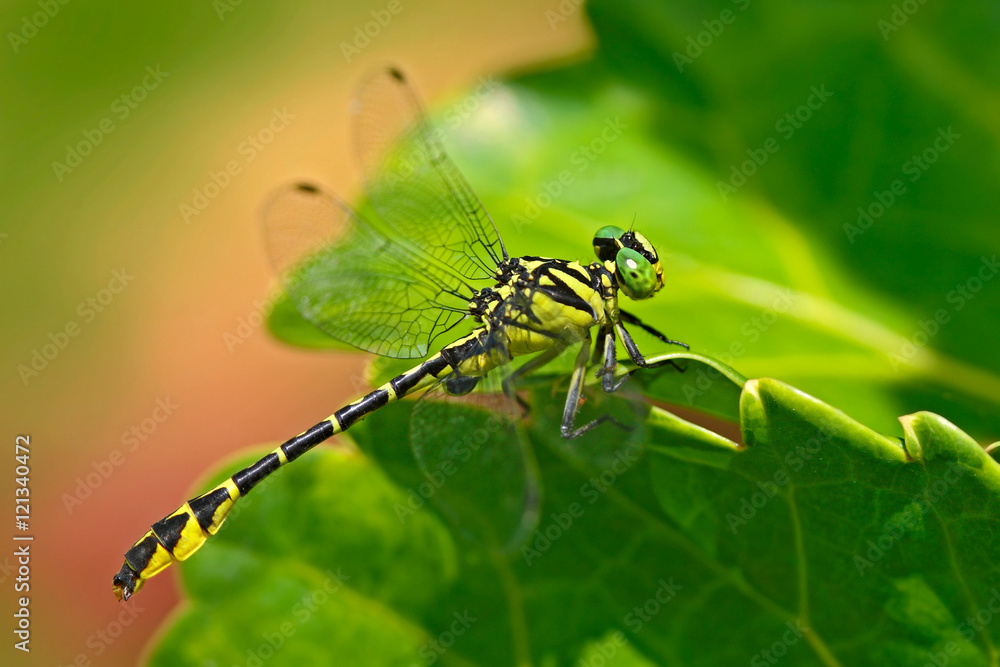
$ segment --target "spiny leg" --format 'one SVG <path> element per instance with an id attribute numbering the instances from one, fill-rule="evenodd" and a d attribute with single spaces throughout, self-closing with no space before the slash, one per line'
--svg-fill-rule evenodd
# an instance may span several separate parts
<path id="1" fill-rule="evenodd" d="M 627 323 L 636 325 L 653 335 L 665 343 L 679 345 L 689 350 L 689 345 L 680 341 L 674 340 L 667 337 L 656 329 L 651 326 L 644 323 L 636 316 L 621 309 L 620 316 L 622 321 Z"/>
<path id="2" fill-rule="evenodd" d="M 635 364 L 641 368 L 656 368 L 665 365 L 671 365 L 681 372 L 684 370 L 677 365 L 673 359 L 662 360 L 654 363 L 647 362 L 638 347 L 634 340 L 624 327 L 620 321 L 615 324 L 615 329 L 620 336 L 625 346 L 627 352 L 630 358 Z"/>
<path id="3" fill-rule="evenodd" d="M 580 406 L 581 394 L 584 382 L 588 359 L 590 355 L 590 345 L 591 339 L 588 331 L 587 337 L 582 344 L 576 360 L 565 405 L 561 428 L 561 433 L 563 437 L 570 439 L 578 437 L 607 421 L 615 424 L 626 430 L 629 428 L 610 415 L 605 414 L 579 427 L 575 427 L 575 419 Z"/>
<path id="4" fill-rule="evenodd" d="M 621 310 L 621 321 L 615 323 L 614 327 L 602 332 L 595 348 L 595 359 L 603 356 L 603 362 L 595 374 L 602 379 L 602 387 L 605 392 L 610 393 L 617 391 L 631 376 L 635 371 L 626 372 L 621 378 L 615 380 L 614 373 L 617 367 L 615 333 L 616 329 L 621 337 L 631 360 L 638 366 L 642 368 L 654 368 L 669 364 L 680 372 L 685 370 L 671 359 L 650 364 L 645 359 L 634 340 L 624 327 L 622 320 L 636 324 L 665 342 L 680 345 L 688 349 L 687 344 L 669 339 L 657 330 L 643 323 L 636 317 Z M 603 354 L 599 354 L 603 346 Z"/>
<path id="5" fill-rule="evenodd" d="M 618 390 L 631 376 L 632 372 L 625 373 L 622 377 L 616 380 L 614 374 L 617 368 L 616 344 L 613 327 L 601 333 L 595 346 L 595 357 L 599 356 L 597 352 L 603 348 L 603 363 L 598 369 L 596 374 L 602 381 L 602 390 L 607 393 L 612 393 Z"/>

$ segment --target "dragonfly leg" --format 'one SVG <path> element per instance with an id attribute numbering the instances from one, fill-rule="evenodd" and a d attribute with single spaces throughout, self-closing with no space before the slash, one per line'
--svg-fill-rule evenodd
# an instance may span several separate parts
<path id="1" fill-rule="evenodd" d="M 667 344 L 674 344 L 689 349 L 689 345 L 680 341 L 674 340 L 669 338 L 651 326 L 644 323 L 637 316 L 622 310 L 620 316 L 622 321 L 630 324 L 634 324 L 638 326 Z"/>
<path id="2" fill-rule="evenodd" d="M 602 389 L 607 393 L 612 393 L 618 390 L 629 378 L 634 371 L 627 373 L 620 378 L 615 379 L 615 372 L 617 368 L 616 344 L 613 328 L 599 334 L 598 342 L 595 346 L 595 357 L 603 347 L 603 362 L 595 374 L 602 380 Z"/>
<path id="3" fill-rule="evenodd" d="M 584 382 L 588 359 L 590 355 L 590 339 L 589 331 L 587 337 L 583 343 L 577 357 L 565 405 L 561 428 L 562 436 L 569 439 L 579 437 L 604 422 L 611 422 L 626 430 L 629 428 L 610 415 L 605 414 L 579 427 L 575 427 L 575 421 L 581 402 L 581 394 Z M 613 340 L 610 346 L 612 357 L 614 354 Z"/>
<path id="4" fill-rule="evenodd" d="M 654 368 L 669 364 L 679 371 L 684 373 L 684 369 L 677 365 L 673 359 L 664 360 L 653 363 L 647 362 L 634 340 L 624 327 L 623 323 L 619 322 L 615 324 L 615 328 L 621 337 L 630 358 L 636 365 L 642 368 Z"/>

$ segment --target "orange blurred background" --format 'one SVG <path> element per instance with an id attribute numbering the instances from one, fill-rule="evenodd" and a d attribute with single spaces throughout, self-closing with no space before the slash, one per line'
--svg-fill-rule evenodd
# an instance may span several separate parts
<path id="1" fill-rule="evenodd" d="M 124 551 L 154 522 L 189 496 L 199 477 L 242 448 L 285 439 L 317 421 L 356 395 L 366 355 L 296 350 L 273 341 L 255 315 L 275 287 L 258 225 L 261 203 L 275 187 L 297 177 L 313 178 L 350 197 L 360 181 L 349 142 L 348 100 L 357 80 L 375 64 L 393 60 L 408 72 L 430 105 L 476 83 L 477 77 L 585 52 L 593 42 L 579 10 L 554 27 L 546 16 L 559 0 L 518 0 L 501 4 L 399 0 L 401 9 L 358 54 L 343 48 L 388 2 L 268 4 L 221 0 L 148 6 L 115 2 L 63 4 L 33 32 L 27 26 L 41 10 L 37 2 L 14 2 L 0 11 L 8 43 L 1 48 L 3 220 L 0 230 L 0 270 L 3 274 L 2 383 L 8 467 L 0 472 L 2 497 L 14 505 L 14 437 L 31 436 L 31 654 L 3 645 L 4 664 L 134 664 L 157 627 L 178 603 L 176 570 L 157 579 L 130 603 L 117 603 L 110 588 Z M 12 528 L 11 523 L 0 555 L 0 572 L 8 639 L 15 605 Z M 268 127 L 277 109 L 288 111 L 288 124 L 254 149 L 244 142 Z M 196 216 L 185 210 L 213 179 L 224 184 Z M 66 148 L 89 140 L 95 146 L 74 166 Z M 241 170 L 227 182 L 219 173 L 234 159 Z"/>

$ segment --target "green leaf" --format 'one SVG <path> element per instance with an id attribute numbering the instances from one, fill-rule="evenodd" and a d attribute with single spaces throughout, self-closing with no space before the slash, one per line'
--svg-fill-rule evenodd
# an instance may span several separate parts
<path id="1" fill-rule="evenodd" d="M 467 536 L 436 511 L 437 503 L 457 478 L 425 479 L 407 446 L 411 400 L 380 410 L 350 431 L 364 453 L 323 450 L 284 470 L 239 505 L 242 509 L 202 551 L 181 567 L 190 600 L 153 653 L 153 664 L 188 664 L 207 654 L 218 660 L 247 661 L 247 654 L 288 635 L 269 660 L 270 665 L 350 659 L 350 664 L 425 664 L 431 654 L 446 664 L 502 665 L 608 659 L 610 664 L 765 664 L 778 655 L 788 665 L 917 664 L 928 656 L 958 650 L 955 664 L 984 665 L 1000 630 L 982 619 L 996 593 L 994 518 L 1000 509 L 1000 470 L 972 439 L 941 417 L 923 412 L 903 418 L 903 442 L 872 431 L 830 406 L 774 379 L 747 380 L 737 401 L 745 447 L 657 408 L 642 409 L 646 425 L 628 437 L 611 439 L 607 424 L 571 442 L 558 436 L 562 395 L 542 386 L 534 392 L 528 431 L 545 487 L 538 529 L 513 554 Z M 635 399 L 589 393 L 584 411 L 621 413 L 636 410 Z M 687 376 L 668 366 L 648 372 L 654 385 L 684 384 Z M 334 574 L 341 583 L 307 614 L 307 602 Z M 496 491 L 484 478 L 480 504 Z M 463 482 L 463 495 L 476 492 Z"/>
<path id="2" fill-rule="evenodd" d="M 739 416 L 734 408 L 738 405 L 738 398 L 746 379 L 732 368 L 716 359 L 703 355 L 681 352 L 656 356 L 648 359 L 649 363 L 661 363 L 667 360 L 673 361 L 674 365 L 643 371 L 634 375 L 645 397 L 679 406 L 697 407 L 702 411 L 712 413 L 731 421 L 738 421 Z M 682 380 L 678 380 L 675 370 L 684 373 Z"/>

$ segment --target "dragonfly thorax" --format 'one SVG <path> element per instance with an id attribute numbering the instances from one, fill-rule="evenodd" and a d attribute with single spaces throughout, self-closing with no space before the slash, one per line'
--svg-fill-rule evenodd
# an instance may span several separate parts
<path id="1" fill-rule="evenodd" d="M 613 275 L 598 262 L 586 265 L 579 262 L 532 256 L 505 259 L 498 267 L 495 285 L 479 291 L 469 303 L 469 311 L 481 325 L 484 335 L 506 348 L 511 357 L 569 344 L 584 339 L 591 328 L 598 325 L 605 326 L 617 316 L 617 287 Z"/>

